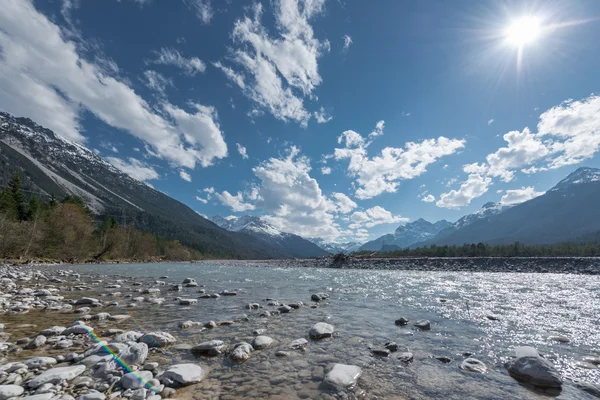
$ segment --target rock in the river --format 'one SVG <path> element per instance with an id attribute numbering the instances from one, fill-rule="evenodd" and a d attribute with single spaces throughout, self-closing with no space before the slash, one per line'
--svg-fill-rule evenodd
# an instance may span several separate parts
<path id="1" fill-rule="evenodd" d="M 383 346 L 391 352 L 396 352 L 398 349 L 398 345 L 394 342 L 386 342 Z"/>
<path id="2" fill-rule="evenodd" d="M 170 385 L 174 382 L 180 385 L 185 386 L 201 382 L 209 372 L 208 367 L 195 364 L 178 364 L 170 367 L 162 374 L 161 381 L 166 385 Z"/>
<path id="3" fill-rule="evenodd" d="M 193 305 L 197 304 L 197 299 L 189 299 L 179 298 L 179 305 L 184 305 L 186 306 Z"/>
<path id="4" fill-rule="evenodd" d="M 256 337 L 255 337 L 252 343 L 252 347 L 256 350 L 260 350 L 265 348 L 269 346 L 273 341 L 273 339 L 267 336 L 258 336 Z"/>
<path id="5" fill-rule="evenodd" d="M 590 394 L 595 397 L 600 398 L 600 386 L 598 385 L 587 382 L 579 381 L 575 381 L 573 382 L 574 386 L 583 391 Z"/>
<path id="6" fill-rule="evenodd" d="M 42 330 L 39 334 L 45 336 L 53 336 L 60 335 L 66 328 L 67 327 L 57 326 L 53 326 L 53 327 L 46 329 Z"/>
<path id="7" fill-rule="evenodd" d="M 408 324 L 409 320 L 407 318 L 401 317 L 399 319 L 395 320 L 395 325 L 400 326 L 404 326 Z"/>
<path id="8" fill-rule="evenodd" d="M 0 385 L 0 400 L 6 400 L 13 397 L 17 397 L 21 395 L 24 391 L 23 387 L 19 385 Z"/>
<path id="9" fill-rule="evenodd" d="M 196 280 L 193 278 L 185 278 L 182 283 L 182 284 L 186 285 L 184 284 L 196 283 Z"/>
<path id="10" fill-rule="evenodd" d="M 302 338 L 294 340 L 290 343 L 290 347 L 294 349 L 300 349 L 304 348 L 308 345 L 308 341 L 306 339 Z"/>
<path id="11" fill-rule="evenodd" d="M 317 302 L 328 299 L 330 297 L 328 294 L 324 293 L 316 293 L 311 296 L 311 300 Z"/>
<path id="12" fill-rule="evenodd" d="M 159 332 L 153 332 L 145 334 L 139 339 L 139 343 L 146 343 L 150 348 L 167 346 L 175 343 L 176 339 L 170 334 L 166 332 L 162 332 L 158 331 Z"/>
<path id="13" fill-rule="evenodd" d="M 89 305 L 99 303 L 99 300 L 94 298 L 82 298 L 75 301 L 74 305 Z"/>
<path id="14" fill-rule="evenodd" d="M 38 375 L 28 383 L 29 387 L 34 389 L 44 384 L 49 383 L 55 384 L 60 382 L 64 380 L 68 381 L 80 375 L 85 371 L 86 367 L 83 365 L 72 365 L 74 366 L 61 367 L 49 369 Z"/>
<path id="15" fill-rule="evenodd" d="M 351 388 L 356 385 L 358 379 L 362 373 L 361 368 L 357 366 L 341 364 L 335 364 L 329 373 L 328 372 L 324 379 L 324 384 L 335 389 L 342 389 Z"/>
<path id="16" fill-rule="evenodd" d="M 123 376 L 120 381 L 121 385 L 124 389 L 130 389 L 134 390 L 137 389 L 142 388 L 146 385 L 149 380 L 153 378 L 153 375 L 151 371 L 142 370 L 142 371 L 131 372 L 124 375 Z"/>
<path id="17" fill-rule="evenodd" d="M 461 364 L 460 368 L 466 371 L 478 373 L 483 373 L 487 372 L 487 366 L 481 361 L 477 359 L 473 358 L 466 358 Z"/>
<path id="18" fill-rule="evenodd" d="M 45 344 L 47 339 L 46 336 L 40 335 L 38 335 L 38 336 L 28 343 L 25 347 L 25 349 L 36 349 L 44 345 Z"/>
<path id="19" fill-rule="evenodd" d="M 233 349 L 230 353 L 230 357 L 233 361 L 242 362 L 248 360 L 250 356 L 254 349 L 253 346 L 246 342 L 242 342 L 236 344 Z"/>
<path id="20" fill-rule="evenodd" d="M 194 327 L 199 326 L 202 324 L 199 322 L 195 322 L 190 320 L 179 323 L 178 325 L 180 329 L 188 329 Z"/>
<path id="21" fill-rule="evenodd" d="M 288 351 L 286 351 L 280 350 L 275 353 L 275 356 L 280 357 L 286 357 L 291 355 L 292 354 Z"/>
<path id="22" fill-rule="evenodd" d="M 389 356 L 391 352 L 386 348 L 374 348 L 376 349 L 372 349 L 372 353 L 375 355 L 383 357 L 387 357 Z"/>
<path id="23" fill-rule="evenodd" d="M 260 308 L 260 304 L 256 303 L 248 303 L 245 308 L 251 310 L 258 310 Z"/>
<path id="24" fill-rule="evenodd" d="M 50 366 L 54 365 L 58 362 L 55 358 L 51 357 L 36 357 L 24 361 L 23 363 L 30 369 L 37 368 L 41 368 Z"/>
<path id="25" fill-rule="evenodd" d="M 551 336 L 548 338 L 549 340 L 556 341 L 562 343 L 566 343 L 570 342 L 570 339 L 567 337 L 563 335 L 554 335 L 556 336 Z"/>
<path id="26" fill-rule="evenodd" d="M 126 331 L 128 332 L 121 333 L 114 337 L 113 342 L 127 343 L 128 342 L 137 342 L 143 335 L 143 333 L 135 331 Z"/>
<path id="27" fill-rule="evenodd" d="M 309 336 L 313 339 L 320 339 L 322 338 L 331 337 L 334 331 L 334 327 L 332 325 L 322 322 L 318 322 L 320 323 L 317 323 L 311 328 L 309 332 Z"/>
<path id="28" fill-rule="evenodd" d="M 135 343 L 119 352 L 118 356 L 122 361 L 128 365 L 142 365 L 148 356 L 148 345 L 145 343 Z"/>
<path id="29" fill-rule="evenodd" d="M 79 335 L 88 334 L 92 331 L 95 330 L 91 327 L 86 325 L 75 325 L 69 327 L 62 332 L 61 331 L 61 335 L 67 336 L 72 334 Z"/>
<path id="30" fill-rule="evenodd" d="M 539 356 L 536 349 L 529 347 L 521 347 L 514 350 L 517 357 L 507 363 L 507 368 L 510 375 L 517 380 L 536 386 L 546 388 L 562 388 L 562 379 L 559 373 L 549 361 Z"/>
<path id="31" fill-rule="evenodd" d="M 401 352 L 397 354 L 397 359 L 402 362 L 406 363 L 410 363 L 413 359 L 413 353 L 409 352 Z"/>
<path id="32" fill-rule="evenodd" d="M 208 322 L 204 324 L 204 328 L 205 327 L 208 329 L 212 329 L 216 328 L 217 324 L 213 321 L 208 321 Z"/>
<path id="33" fill-rule="evenodd" d="M 413 325 L 421 330 L 430 330 L 430 322 L 427 320 L 417 320 Z"/>
<path id="34" fill-rule="evenodd" d="M 283 306 L 278 307 L 278 311 L 281 313 L 288 313 L 293 309 L 290 306 L 286 305 L 281 305 Z"/>
<path id="35" fill-rule="evenodd" d="M 105 394 L 95 390 L 91 390 L 77 398 L 77 400 L 103 400 L 107 399 Z"/>
<path id="36" fill-rule="evenodd" d="M 192 348 L 191 351 L 194 354 L 213 356 L 219 355 L 225 348 L 224 342 L 219 340 L 209 340 L 211 341 L 204 342 L 197 345 Z"/>

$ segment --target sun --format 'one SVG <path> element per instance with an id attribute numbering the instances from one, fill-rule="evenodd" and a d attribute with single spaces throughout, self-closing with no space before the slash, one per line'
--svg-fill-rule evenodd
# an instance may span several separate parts
<path id="1" fill-rule="evenodd" d="M 505 34 L 506 42 L 511 45 L 521 48 L 536 41 L 540 37 L 542 30 L 541 21 L 539 17 L 531 16 L 524 16 L 517 19 L 513 20 L 506 30 Z"/>

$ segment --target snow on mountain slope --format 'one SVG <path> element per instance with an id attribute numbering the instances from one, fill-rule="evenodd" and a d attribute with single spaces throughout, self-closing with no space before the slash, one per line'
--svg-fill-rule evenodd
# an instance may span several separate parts
<path id="1" fill-rule="evenodd" d="M 352 252 L 357 250 L 362 244 L 355 242 L 337 243 L 331 242 L 327 242 L 321 238 L 309 238 L 309 240 L 317 245 L 322 249 L 332 254 L 336 254 L 341 253 L 348 254 Z"/>
<path id="2" fill-rule="evenodd" d="M 500 213 L 506 210 L 512 206 L 497 203 L 489 202 L 484 204 L 480 209 L 470 214 L 463 216 L 452 225 L 452 228 L 457 229 L 464 227 L 480 219 L 484 219 Z"/>
<path id="3" fill-rule="evenodd" d="M 441 231 L 453 225 L 446 220 L 442 220 L 435 223 L 431 223 L 421 218 L 411 223 L 399 226 L 393 234 L 388 234 L 366 243 L 359 248 L 359 250 L 379 251 L 384 246 L 396 246 L 400 248 L 406 248 L 414 243 L 426 240 L 434 237 Z"/>

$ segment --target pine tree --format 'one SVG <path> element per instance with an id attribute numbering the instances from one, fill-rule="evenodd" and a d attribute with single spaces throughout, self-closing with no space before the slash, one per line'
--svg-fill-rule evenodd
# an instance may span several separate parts
<path id="1" fill-rule="evenodd" d="M 35 196 L 34 196 L 30 199 L 27 212 L 27 219 L 30 220 L 35 220 L 41 211 L 42 207 L 39 199 Z"/>
<path id="2" fill-rule="evenodd" d="M 18 220 L 18 213 L 16 204 L 13 197 L 12 192 L 8 186 L 5 186 L 0 193 L 0 212 L 7 215 L 10 219 L 14 220 Z"/>
<path id="3" fill-rule="evenodd" d="M 16 209 L 17 217 L 20 221 L 27 219 L 27 209 L 25 196 L 21 189 L 21 183 L 20 172 L 16 172 L 14 177 L 9 184 L 9 188 L 15 204 Z"/>

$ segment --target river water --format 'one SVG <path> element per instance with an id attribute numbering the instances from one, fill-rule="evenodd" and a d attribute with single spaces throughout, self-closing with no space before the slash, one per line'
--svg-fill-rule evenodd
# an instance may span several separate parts
<path id="1" fill-rule="evenodd" d="M 238 292 L 237 296 L 198 300 L 198 305 L 184 307 L 170 301 L 176 296 L 197 298 L 199 288 L 187 288 L 177 295 L 160 285 L 165 304 L 124 308 L 145 331 L 167 330 L 179 339 L 178 346 L 153 357 L 163 363 L 185 362 L 193 360 L 211 366 L 211 372 L 203 383 L 179 394 L 177 398 L 211 399 L 262 398 L 327 398 L 328 391 L 321 386 L 324 372 L 335 363 L 358 365 L 363 369 L 363 374 L 350 398 L 405 399 L 534 399 L 554 397 L 560 399 L 589 399 L 593 397 L 568 384 L 570 378 L 600 384 L 600 370 L 582 361 L 585 356 L 600 356 L 600 276 L 512 273 L 484 273 L 358 270 L 277 267 L 245 262 L 203 262 L 194 264 L 176 263 L 73 266 L 73 270 L 100 276 L 90 294 L 108 296 L 117 290 L 124 295 L 139 287 L 130 285 L 137 281 L 150 288 L 160 276 L 167 275 L 169 284 L 181 283 L 185 277 L 194 278 L 209 293 L 217 293 L 224 289 Z M 513 347 L 532 345 L 554 363 L 567 382 L 560 394 L 537 392 L 520 385 L 507 374 L 504 365 Z M 263 328 L 277 342 L 267 349 L 255 352 L 245 364 L 232 364 L 223 357 L 195 359 L 185 347 L 216 338 L 230 345 L 243 340 L 251 342 L 253 329 Z M 310 295 L 326 291 L 331 297 L 317 308 L 303 307 L 288 314 L 260 319 L 257 311 L 245 310 L 245 304 L 257 302 L 269 309 L 264 299 L 271 298 L 286 302 L 302 301 L 311 304 Z M 336 332 L 333 338 L 310 342 L 305 352 L 293 351 L 291 357 L 275 357 L 276 350 L 288 350 L 293 339 L 308 338 L 309 327 L 321 321 L 334 325 Z M 414 355 L 413 363 L 405 364 L 392 355 L 387 358 L 372 356 L 370 349 L 389 341 L 408 347 Z M 246 313 L 251 320 L 209 330 L 179 330 L 176 324 L 186 320 L 206 322 L 236 319 Z M 469 352 L 491 369 L 484 375 L 464 372 L 458 367 Z M 427 319 L 431 322 L 431 331 L 418 331 L 411 326 L 399 327 L 393 323 L 401 316 L 410 320 Z M 104 289 L 105 285 L 126 277 L 120 289 Z M 558 342 L 552 336 L 565 336 L 569 343 Z M 446 364 L 433 357 L 446 357 L 452 360 Z M 127 299 L 117 298 L 122 306 L 127 304 Z M 492 314 L 497 320 L 487 319 Z"/>

